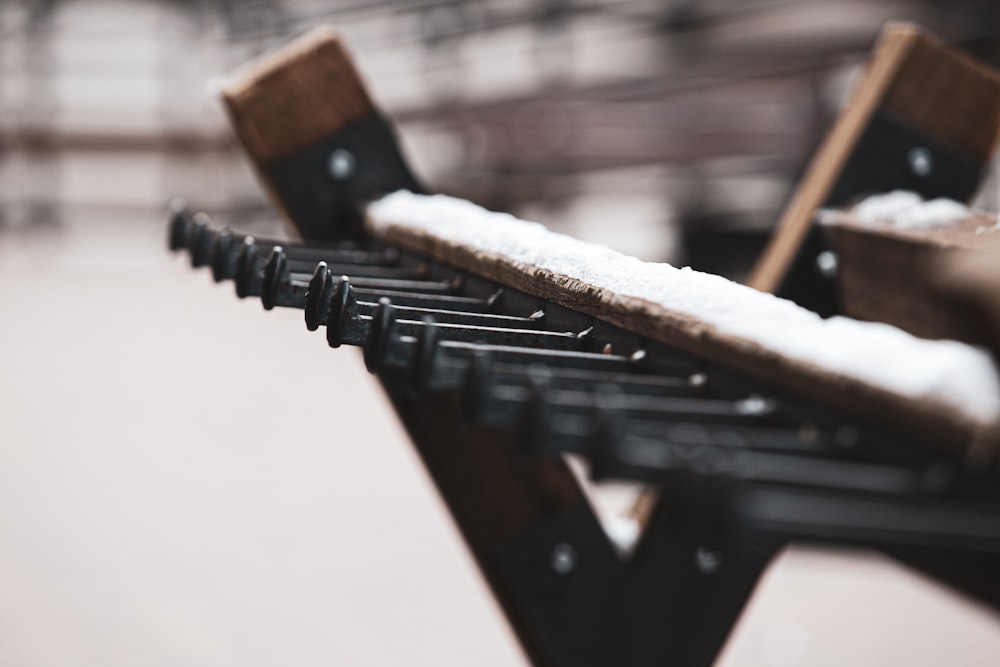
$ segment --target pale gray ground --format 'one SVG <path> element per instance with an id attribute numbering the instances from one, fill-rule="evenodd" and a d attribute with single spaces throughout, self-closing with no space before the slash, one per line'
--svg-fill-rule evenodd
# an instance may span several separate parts
<path id="1" fill-rule="evenodd" d="M 64 232 L 0 234 L 0 667 L 178 665 L 518 665 L 524 662 L 374 380 L 366 374 L 355 350 L 328 350 L 320 334 L 306 333 L 299 311 L 263 312 L 257 302 L 235 300 L 230 285 L 218 286 L 164 249 L 163 228 L 150 213 L 132 215 L 71 212 Z M 846 557 L 799 550 L 782 558 L 721 661 L 725 665 L 995 665 L 1000 657 L 1000 624 L 991 616 L 877 558 Z"/>

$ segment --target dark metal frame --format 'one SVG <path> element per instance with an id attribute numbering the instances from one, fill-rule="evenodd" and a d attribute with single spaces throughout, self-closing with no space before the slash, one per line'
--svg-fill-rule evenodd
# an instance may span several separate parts
<path id="1" fill-rule="evenodd" d="M 328 343 L 363 346 L 367 368 L 377 373 L 478 564 L 532 661 L 541 666 L 712 664 L 760 576 L 778 549 L 791 540 L 874 547 L 1000 609 L 1000 588 L 993 573 L 1000 562 L 1000 494 L 995 467 L 951 458 L 925 444 L 797 399 L 766 383 L 475 275 L 363 237 L 324 245 L 288 245 L 212 229 L 207 219 L 179 209 L 172 214 L 170 247 L 190 250 L 193 265 L 211 266 L 216 280 L 234 279 L 240 296 L 260 296 L 265 307 L 302 307 L 308 328 L 326 326 Z M 617 555 L 563 459 L 564 452 L 587 457 L 593 478 L 637 480 L 657 484 L 660 494 L 636 551 L 625 561 Z M 333 230 L 322 237 L 354 236 Z"/>

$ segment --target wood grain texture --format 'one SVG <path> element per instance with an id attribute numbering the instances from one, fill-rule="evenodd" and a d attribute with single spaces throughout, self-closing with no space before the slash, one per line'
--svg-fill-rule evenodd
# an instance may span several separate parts
<path id="1" fill-rule="evenodd" d="M 404 226 L 391 225 L 380 228 L 378 235 L 381 239 L 546 300 L 582 312 L 630 331 L 756 378 L 765 386 L 820 403 L 860 421 L 894 429 L 928 445 L 960 451 L 981 447 L 983 442 L 996 442 L 1000 433 L 1000 425 L 981 423 L 940 403 L 913 399 L 830 371 L 815 365 L 791 359 L 775 350 L 721 331 L 706 323 L 642 299 L 620 295 L 547 270 L 521 264 L 505 256 L 481 252 Z"/>
<path id="2" fill-rule="evenodd" d="M 930 287 L 944 298 L 949 300 L 954 310 L 961 310 L 969 320 L 971 326 L 977 327 L 981 342 L 992 350 L 996 357 L 1000 359 L 1000 244 L 993 243 L 977 252 L 955 252 L 940 254 L 934 257 L 930 269 Z"/>
<path id="3" fill-rule="evenodd" d="M 984 162 L 991 158 L 1000 132 L 1000 77 L 995 70 L 956 49 L 948 48 L 929 36 L 920 33 L 911 43 L 906 57 L 900 63 L 882 100 L 882 107 L 932 137 L 954 149 Z"/>
<path id="4" fill-rule="evenodd" d="M 907 24 L 890 24 L 883 30 L 870 59 L 841 114 L 812 160 L 800 184 L 782 215 L 770 242 L 752 272 L 749 284 L 762 291 L 773 292 L 778 288 L 796 256 L 812 224 L 815 211 L 824 204 L 873 114 L 882 108 L 906 121 L 916 130 L 981 162 L 987 160 L 996 146 L 1000 127 L 1000 79 L 995 72 Z"/>
<path id="5" fill-rule="evenodd" d="M 431 394 L 415 398 L 385 383 L 387 391 L 438 488 L 472 546 L 486 553 L 491 553 L 529 528 L 541 518 L 584 501 L 584 495 L 563 460 L 542 461 L 526 456 L 516 441 L 517 434 L 508 430 L 473 428 L 462 416 L 459 397 L 455 394 Z"/>
<path id="6" fill-rule="evenodd" d="M 330 28 L 320 26 L 285 47 L 249 64 L 231 77 L 222 89 L 222 96 L 234 129 L 255 163 L 260 167 L 299 151 L 372 113 L 374 106 L 356 69 L 338 34 Z"/>
<path id="7" fill-rule="evenodd" d="M 921 337 L 935 339 L 954 339 L 981 345 L 989 343 L 978 313 L 970 311 L 965 303 L 940 289 L 936 282 L 938 264 L 945 255 L 979 251 L 1000 246 L 1000 230 L 995 229 L 996 218 L 981 215 L 973 216 L 954 226 L 920 230 L 906 230 L 861 223 L 847 214 L 838 216 L 824 227 L 828 241 L 838 256 L 838 289 L 844 314 L 854 318 L 888 323 Z"/>

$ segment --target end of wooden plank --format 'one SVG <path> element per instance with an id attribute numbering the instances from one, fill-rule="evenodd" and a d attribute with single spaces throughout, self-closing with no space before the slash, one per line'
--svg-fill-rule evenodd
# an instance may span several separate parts
<path id="1" fill-rule="evenodd" d="M 838 258 L 837 285 L 844 314 L 857 319 L 886 322 L 919 337 L 933 339 L 952 339 L 982 345 L 990 343 L 980 312 L 970 308 L 971 299 L 957 298 L 955 291 L 942 289 L 939 281 L 943 265 L 977 263 L 972 257 L 1000 248 L 1000 231 L 995 228 L 996 218 L 975 214 L 952 225 L 923 229 L 898 229 L 882 225 L 860 222 L 848 214 L 824 226 L 825 235 Z"/>
<path id="2" fill-rule="evenodd" d="M 386 193 L 404 189 L 416 192 L 421 189 L 403 156 L 390 123 L 377 110 L 339 35 L 332 29 L 321 26 L 292 43 L 245 66 L 225 84 L 221 93 L 236 133 L 244 145 L 265 191 L 305 239 L 323 241 L 350 239 L 363 235 L 363 204 Z"/>
<path id="3" fill-rule="evenodd" d="M 318 27 L 281 49 L 248 64 L 235 73 L 223 87 L 222 96 L 235 131 L 256 165 L 265 166 L 302 150 L 375 112 L 375 107 L 351 58 L 337 32 L 328 27 Z"/>

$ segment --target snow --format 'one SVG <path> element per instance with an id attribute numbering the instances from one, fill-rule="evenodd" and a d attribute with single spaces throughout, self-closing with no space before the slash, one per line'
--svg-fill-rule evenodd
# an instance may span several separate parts
<path id="1" fill-rule="evenodd" d="M 870 224 L 882 224 L 898 229 L 926 229 L 951 225 L 972 215 L 970 209 L 958 202 L 942 198 L 926 201 L 919 195 L 908 191 L 897 190 L 889 193 L 876 195 L 864 199 L 851 210 L 853 217 L 862 222 Z"/>
<path id="2" fill-rule="evenodd" d="M 954 341 L 932 341 L 920 339 L 892 326 L 837 317 L 826 319 L 793 303 L 714 275 L 660 263 L 647 263 L 605 247 L 551 232 L 539 223 L 520 220 L 508 214 L 491 212 L 467 201 L 439 195 L 427 196 L 400 191 L 375 202 L 368 209 L 369 223 L 377 234 L 397 226 L 419 231 L 478 251 L 502 255 L 526 266 L 541 268 L 617 294 L 653 302 L 667 310 L 707 324 L 719 332 L 755 343 L 781 355 L 914 400 L 927 400 L 947 407 L 985 425 L 1000 420 L 1000 378 L 991 356 L 985 350 Z M 913 201 L 896 196 L 894 206 L 884 206 L 885 210 L 911 210 Z"/>
<path id="3" fill-rule="evenodd" d="M 633 552 L 641 536 L 642 527 L 638 520 L 630 516 L 613 515 L 607 517 L 602 521 L 602 525 L 608 538 L 616 552 L 623 556 Z"/>

